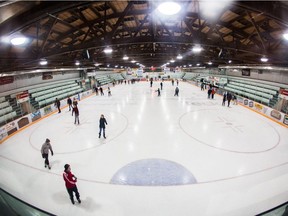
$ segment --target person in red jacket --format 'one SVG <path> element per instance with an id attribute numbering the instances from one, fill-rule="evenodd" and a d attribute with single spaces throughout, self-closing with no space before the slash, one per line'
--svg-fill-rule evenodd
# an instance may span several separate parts
<path id="1" fill-rule="evenodd" d="M 81 203 L 80 196 L 80 195 L 77 188 L 76 184 L 77 180 L 77 177 L 72 174 L 70 165 L 69 164 L 65 164 L 64 169 L 65 169 L 63 175 L 63 179 L 64 179 L 68 194 L 69 194 L 70 198 L 71 201 L 73 205 L 75 204 L 74 200 L 73 193 L 74 192 L 78 201 L 78 203 Z"/>

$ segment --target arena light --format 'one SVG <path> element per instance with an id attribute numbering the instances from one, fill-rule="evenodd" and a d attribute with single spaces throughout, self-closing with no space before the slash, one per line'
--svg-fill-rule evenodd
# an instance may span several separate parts
<path id="1" fill-rule="evenodd" d="M 177 59 L 181 60 L 183 57 L 182 55 L 178 54 L 177 57 Z"/>
<path id="2" fill-rule="evenodd" d="M 202 51 L 202 47 L 198 45 L 197 45 L 193 47 L 192 50 L 194 53 L 200 53 Z"/>
<path id="3" fill-rule="evenodd" d="M 15 46 L 18 46 L 26 44 L 28 41 L 29 40 L 25 37 L 19 36 L 21 37 L 15 37 L 10 40 L 11 44 Z"/>
<path id="4" fill-rule="evenodd" d="M 39 64 L 43 66 L 48 64 L 48 63 L 46 59 L 41 59 L 39 63 Z"/>
<path id="5" fill-rule="evenodd" d="M 113 52 L 112 48 L 108 47 L 107 46 L 104 50 L 104 53 L 109 54 L 111 54 Z"/>
<path id="6" fill-rule="evenodd" d="M 128 60 L 129 58 L 126 54 L 123 58 L 123 60 Z"/>
<path id="7" fill-rule="evenodd" d="M 288 40 L 288 33 L 284 33 L 283 36 L 284 39 L 287 40 Z"/>
<path id="8" fill-rule="evenodd" d="M 181 6 L 178 3 L 174 2 L 163 2 L 165 3 L 161 3 L 157 8 L 158 11 L 163 14 L 166 15 L 170 16 L 173 15 L 177 14 L 181 10 Z"/>
<path id="9" fill-rule="evenodd" d="M 259 60 L 261 60 L 261 62 L 267 62 L 268 60 L 268 58 L 267 57 L 263 57 Z"/>

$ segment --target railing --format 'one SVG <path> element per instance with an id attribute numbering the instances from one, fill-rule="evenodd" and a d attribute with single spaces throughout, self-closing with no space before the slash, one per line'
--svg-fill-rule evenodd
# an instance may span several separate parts
<path id="1" fill-rule="evenodd" d="M 33 215 L 42 216 L 49 216 L 53 215 L 53 214 L 46 212 L 27 203 L 21 200 L 7 192 L 1 188 L 0 189 L 0 203 L 1 215 L 17 216 L 21 215 L 22 216 L 29 216 Z"/>

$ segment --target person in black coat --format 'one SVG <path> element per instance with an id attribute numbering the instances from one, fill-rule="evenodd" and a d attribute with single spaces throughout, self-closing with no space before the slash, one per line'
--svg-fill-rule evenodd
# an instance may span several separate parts
<path id="1" fill-rule="evenodd" d="M 230 107 L 230 102 L 232 98 L 232 95 L 229 91 L 227 94 L 228 107 Z"/>
<path id="2" fill-rule="evenodd" d="M 103 135 L 104 139 L 106 139 L 105 132 L 105 123 L 107 126 L 107 122 L 103 114 L 102 113 L 99 121 L 99 139 L 101 136 L 101 131 L 103 131 Z"/>
<path id="3" fill-rule="evenodd" d="M 67 103 L 69 107 L 69 112 L 72 108 L 73 111 L 72 101 L 70 97 L 68 97 L 67 102 Z"/>
<path id="4" fill-rule="evenodd" d="M 58 113 L 61 113 L 60 104 L 60 102 L 58 98 L 56 98 L 55 100 L 54 107 L 55 105 L 58 109 Z"/>

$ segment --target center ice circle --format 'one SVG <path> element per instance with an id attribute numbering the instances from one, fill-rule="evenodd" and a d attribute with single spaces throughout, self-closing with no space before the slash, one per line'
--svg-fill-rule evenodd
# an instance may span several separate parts
<path id="1" fill-rule="evenodd" d="M 276 147 L 280 141 L 280 136 L 276 129 L 264 120 L 262 116 L 257 117 L 245 116 L 231 110 L 229 112 L 218 110 L 198 110 L 186 113 L 180 118 L 179 123 L 183 131 L 192 138 L 202 144 L 222 150 L 241 153 L 255 153 L 268 151 Z"/>
<path id="2" fill-rule="evenodd" d="M 123 167 L 116 172 L 109 183 L 114 184 L 127 185 L 142 186 L 166 186 L 177 185 L 194 184 L 198 182 L 192 173 L 182 165 L 172 161 L 161 159 L 155 158 L 150 159 L 145 159 L 132 162 Z"/>

